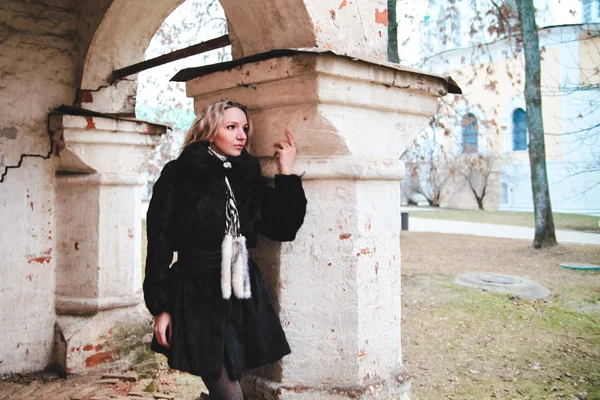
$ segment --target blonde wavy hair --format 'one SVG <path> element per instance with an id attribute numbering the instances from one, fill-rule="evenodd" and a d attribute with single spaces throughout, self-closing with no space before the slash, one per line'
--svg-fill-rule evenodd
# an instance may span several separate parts
<path id="1" fill-rule="evenodd" d="M 232 108 L 238 108 L 243 111 L 246 116 L 249 126 L 247 135 L 249 140 L 252 130 L 252 124 L 248 112 L 247 107 L 233 100 L 222 100 L 209 104 L 200 110 L 191 126 L 186 133 L 182 149 L 186 148 L 190 144 L 202 141 L 212 141 L 217 135 L 219 127 L 222 122 L 225 110 Z"/>

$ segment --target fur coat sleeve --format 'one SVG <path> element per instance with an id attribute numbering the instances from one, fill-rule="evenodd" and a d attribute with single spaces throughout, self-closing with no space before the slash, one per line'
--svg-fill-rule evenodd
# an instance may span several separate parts
<path id="1" fill-rule="evenodd" d="M 143 290 L 146 304 L 150 313 L 155 316 L 165 311 L 170 311 L 172 279 L 169 268 L 173 259 L 174 247 L 169 239 L 169 233 L 173 219 L 172 215 L 175 209 L 174 200 L 174 191 L 173 184 L 174 166 L 172 162 L 166 164 L 153 188 L 153 194 L 149 205 L 146 232 L 148 241 L 147 246 L 145 277 L 143 284 Z"/>
<path id="2" fill-rule="evenodd" d="M 261 234 L 275 241 L 290 241 L 294 240 L 298 231 L 303 223 L 306 210 L 307 201 L 305 196 L 300 177 L 296 175 L 276 175 L 274 181 L 274 187 L 265 186 L 262 193 L 260 218 L 257 224 L 257 231 Z"/>

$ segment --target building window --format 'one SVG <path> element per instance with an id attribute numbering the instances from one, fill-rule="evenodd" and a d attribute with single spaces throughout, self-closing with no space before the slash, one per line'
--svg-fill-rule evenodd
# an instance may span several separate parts
<path id="1" fill-rule="evenodd" d="M 518 108 L 514 110 L 512 117 L 512 131 L 513 147 L 513 151 L 518 151 L 527 150 L 527 140 L 528 132 L 527 127 L 526 112 L 522 108 Z"/>
<path id="2" fill-rule="evenodd" d="M 508 204 L 508 186 L 506 183 L 502 183 L 501 185 L 500 202 L 502 204 Z"/>
<path id="3" fill-rule="evenodd" d="M 479 129 L 477 117 L 471 113 L 467 113 L 462 119 L 462 147 L 463 153 L 478 153 L 478 141 Z"/>
<path id="4" fill-rule="evenodd" d="M 583 22 L 585 23 L 598 22 L 600 19 L 600 0 L 582 0 L 583 16 Z"/>

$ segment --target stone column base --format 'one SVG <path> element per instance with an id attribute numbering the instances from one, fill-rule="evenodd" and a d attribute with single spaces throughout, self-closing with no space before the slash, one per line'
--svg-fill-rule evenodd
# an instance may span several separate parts
<path id="1" fill-rule="evenodd" d="M 149 344 L 151 340 L 153 328 L 151 324 L 152 319 L 142 304 L 134 307 L 123 307 L 99 312 L 93 315 L 58 315 L 55 327 L 55 358 L 58 370 L 64 374 L 78 374 L 106 368 L 127 368 L 149 355 Z"/>
<path id="2" fill-rule="evenodd" d="M 243 377 L 241 382 L 244 394 L 250 400 L 278 400 L 282 399 L 305 400 L 340 400 L 347 399 L 370 400 L 375 398 L 379 399 L 400 400 L 410 400 L 411 381 L 406 371 L 402 370 L 386 380 L 379 380 L 355 386 L 332 386 L 314 387 L 285 384 L 249 374 Z"/>

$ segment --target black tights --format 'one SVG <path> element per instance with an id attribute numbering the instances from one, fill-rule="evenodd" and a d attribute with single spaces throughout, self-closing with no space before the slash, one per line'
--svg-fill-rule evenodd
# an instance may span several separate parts
<path id="1" fill-rule="evenodd" d="M 225 365 L 223 367 L 220 377 L 216 378 L 211 378 L 201 377 L 209 392 L 209 400 L 244 400 L 241 388 L 239 381 L 234 381 L 230 379 L 226 370 Z"/>

